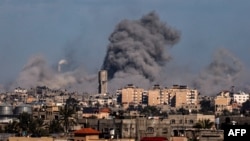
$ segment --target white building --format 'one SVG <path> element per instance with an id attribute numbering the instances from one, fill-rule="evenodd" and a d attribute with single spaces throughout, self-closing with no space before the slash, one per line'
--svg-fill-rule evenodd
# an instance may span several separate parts
<path id="1" fill-rule="evenodd" d="M 17 87 L 19 88 L 15 88 L 14 92 L 16 93 L 20 93 L 25 94 L 27 93 L 27 90 L 23 88 Z"/>
<path id="2" fill-rule="evenodd" d="M 247 101 L 248 99 L 249 101 L 249 94 L 241 91 L 237 93 L 234 93 L 233 96 L 233 100 L 239 104 L 241 104 Z"/>

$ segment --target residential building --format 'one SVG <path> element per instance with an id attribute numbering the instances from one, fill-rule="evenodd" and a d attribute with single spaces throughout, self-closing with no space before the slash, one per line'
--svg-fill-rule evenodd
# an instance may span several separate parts
<path id="1" fill-rule="evenodd" d="M 241 105 L 243 104 L 241 103 L 247 102 L 245 101 L 249 100 L 249 93 L 246 93 L 241 91 L 237 93 L 234 93 L 233 96 L 233 101 Z"/>
<path id="2" fill-rule="evenodd" d="M 177 108 L 182 108 L 184 106 L 191 105 L 195 105 L 195 106 L 199 104 L 198 97 L 198 90 L 194 89 L 191 89 L 189 88 L 185 85 L 173 85 L 173 87 L 169 89 L 170 96 L 169 96 L 172 102 L 171 101 L 171 106 L 176 108 L 179 109 Z"/>
<path id="3" fill-rule="evenodd" d="M 129 104 L 141 104 L 142 102 L 142 97 L 144 90 L 143 88 L 139 88 L 135 86 L 132 84 L 128 84 L 127 86 L 121 89 L 121 100 L 123 107 L 126 107 L 124 108 L 128 107 Z"/>
<path id="4" fill-rule="evenodd" d="M 153 106 L 160 105 L 162 100 L 161 93 L 161 89 L 159 85 L 154 85 L 153 88 L 148 90 L 148 105 Z"/>
<path id="5" fill-rule="evenodd" d="M 230 96 L 230 92 L 228 91 L 222 91 L 218 94 L 217 95 L 214 100 L 215 106 L 215 110 L 216 114 L 220 114 L 224 111 L 222 110 L 227 110 L 231 112 L 232 112 L 232 108 L 231 104 L 232 98 Z"/>

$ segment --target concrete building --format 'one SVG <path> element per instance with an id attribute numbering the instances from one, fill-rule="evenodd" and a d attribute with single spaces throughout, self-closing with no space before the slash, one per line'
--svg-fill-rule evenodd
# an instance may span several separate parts
<path id="1" fill-rule="evenodd" d="M 161 91 L 162 91 L 159 85 L 154 85 L 153 88 L 148 90 L 148 105 L 153 106 L 160 105 L 162 100 L 162 99 L 161 95 L 162 97 Z"/>
<path id="2" fill-rule="evenodd" d="M 231 104 L 232 98 L 230 96 L 230 92 L 228 91 L 223 91 L 218 94 L 217 95 L 214 100 L 215 106 L 215 112 L 216 114 L 220 114 L 224 111 L 222 110 L 227 110 L 231 112 L 232 112 L 232 108 Z"/>
<path id="3" fill-rule="evenodd" d="M 233 101 L 240 105 L 242 105 L 242 103 L 247 102 L 245 101 L 249 100 L 249 93 L 246 93 L 241 91 L 237 93 L 234 93 L 233 96 Z"/>
<path id="4" fill-rule="evenodd" d="M 142 102 L 142 97 L 144 90 L 143 88 L 139 88 L 135 86 L 132 84 L 128 84 L 127 86 L 121 89 L 121 100 L 122 104 L 124 107 L 124 108 L 128 107 L 129 104 L 141 104 Z"/>
<path id="5" fill-rule="evenodd" d="M 108 75 L 106 70 L 101 70 L 100 72 L 99 70 L 98 79 L 99 77 L 98 81 L 99 85 L 98 89 L 98 93 L 103 95 L 106 94 L 107 94 L 107 90 L 108 80 L 107 82 L 108 78 Z"/>
<path id="6" fill-rule="evenodd" d="M 172 106 L 176 108 L 180 108 L 187 105 L 197 105 L 199 104 L 198 97 L 198 91 L 195 89 L 191 89 L 189 88 L 185 85 L 172 85 L 174 86 L 170 89 L 169 90 L 172 95 L 174 95 L 171 97 L 175 97 L 173 101 L 176 101 L 173 103 L 171 103 Z"/>

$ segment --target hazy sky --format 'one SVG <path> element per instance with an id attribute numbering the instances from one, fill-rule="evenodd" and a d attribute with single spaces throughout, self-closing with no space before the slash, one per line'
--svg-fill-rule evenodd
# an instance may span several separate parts
<path id="1" fill-rule="evenodd" d="M 71 47 L 79 63 L 82 63 L 85 69 L 91 73 L 96 73 L 100 68 L 104 59 L 109 41 L 108 39 L 117 24 L 124 19 L 138 19 L 142 16 L 152 11 L 158 13 L 160 19 L 181 32 L 181 36 L 180 41 L 169 50 L 173 58 L 173 62 L 183 66 L 187 66 L 197 72 L 212 61 L 213 54 L 218 48 L 222 47 L 227 49 L 236 56 L 248 67 L 250 66 L 249 58 L 250 48 L 250 19 L 248 14 L 250 13 L 250 1 L 244 0 L 237 1 L 233 0 L 134 0 L 44 0 L 0 0 L 0 7 L 0 83 L 4 84 L 15 79 L 28 61 L 30 57 L 39 54 L 45 56 L 48 63 L 52 65 L 56 63 L 65 56 L 65 50 Z"/>

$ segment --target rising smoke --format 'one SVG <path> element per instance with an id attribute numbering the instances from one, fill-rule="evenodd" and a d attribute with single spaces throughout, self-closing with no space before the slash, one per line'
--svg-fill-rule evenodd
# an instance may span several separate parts
<path id="1" fill-rule="evenodd" d="M 15 87 L 20 86 L 24 88 L 33 88 L 37 86 L 47 86 L 52 89 L 67 89 L 73 91 L 90 92 L 94 92 L 93 87 L 93 85 L 97 85 L 97 82 L 95 82 L 96 78 L 95 76 L 87 74 L 85 70 L 83 68 L 79 67 L 73 71 L 62 72 L 58 72 L 58 70 L 57 69 L 53 69 L 53 67 L 49 67 L 45 58 L 41 55 L 34 55 L 36 56 L 32 56 L 28 62 L 24 67 L 20 73 L 18 78 L 12 87 Z M 61 65 L 66 63 L 66 60 L 61 60 L 57 63 Z"/>
<path id="2" fill-rule="evenodd" d="M 124 76 L 133 76 L 138 75 L 144 77 L 150 81 L 155 81 L 157 76 L 161 70 L 162 67 L 170 60 L 171 56 L 164 50 L 168 47 L 170 47 L 178 42 L 180 38 L 180 33 L 176 30 L 172 28 L 165 23 L 161 22 L 158 16 L 154 11 L 142 17 L 140 20 L 124 20 L 119 23 L 116 27 L 114 31 L 111 35 L 109 39 L 110 42 L 102 68 L 108 71 L 109 80 L 119 77 Z"/>
<path id="3" fill-rule="evenodd" d="M 248 86 L 247 85 L 244 80 L 245 77 L 246 79 L 245 71 L 246 73 L 246 69 L 241 61 L 227 50 L 225 48 L 221 48 L 217 50 L 216 50 L 215 54 L 214 54 L 212 62 L 203 70 L 200 73 L 197 77 L 193 79 L 193 83 L 192 86 L 197 88 L 202 94 L 209 95 L 214 95 L 218 93 L 223 90 L 230 90 L 231 86 L 236 86 L 240 88 L 240 89 L 244 89 Z"/>
<path id="4" fill-rule="evenodd" d="M 178 42 L 180 38 L 180 32 L 172 28 L 165 23 L 161 22 L 159 16 L 153 11 L 138 20 L 123 20 L 118 24 L 109 39 L 110 43 L 108 46 L 105 58 L 101 69 L 105 69 L 108 71 L 109 83 L 109 92 L 113 92 L 118 89 L 130 83 L 134 84 L 139 87 L 147 88 L 155 83 L 163 85 L 167 84 L 172 85 L 172 82 L 178 82 L 178 84 L 185 84 L 192 88 L 197 88 L 202 94 L 209 95 L 213 95 L 224 89 L 230 88 L 232 86 L 239 86 L 246 91 L 249 86 L 246 82 L 250 80 L 246 69 L 241 61 L 234 56 L 227 50 L 223 48 L 215 52 L 213 59 L 210 64 L 197 75 L 189 73 L 186 67 L 173 67 L 169 65 L 171 57 L 167 50 Z M 76 58 L 77 48 L 71 48 L 71 46 L 65 50 L 65 60 L 60 61 L 55 65 L 64 65 L 64 71 L 61 71 L 61 66 L 56 69 L 48 65 L 46 60 L 43 56 L 39 55 L 31 57 L 20 73 L 18 78 L 14 84 L 13 82 L 12 88 L 19 86 L 26 88 L 29 88 L 39 86 L 48 86 L 53 89 L 71 89 L 77 91 L 82 91 L 96 94 L 98 85 L 97 72 L 92 75 L 88 74 L 84 68 Z"/>

